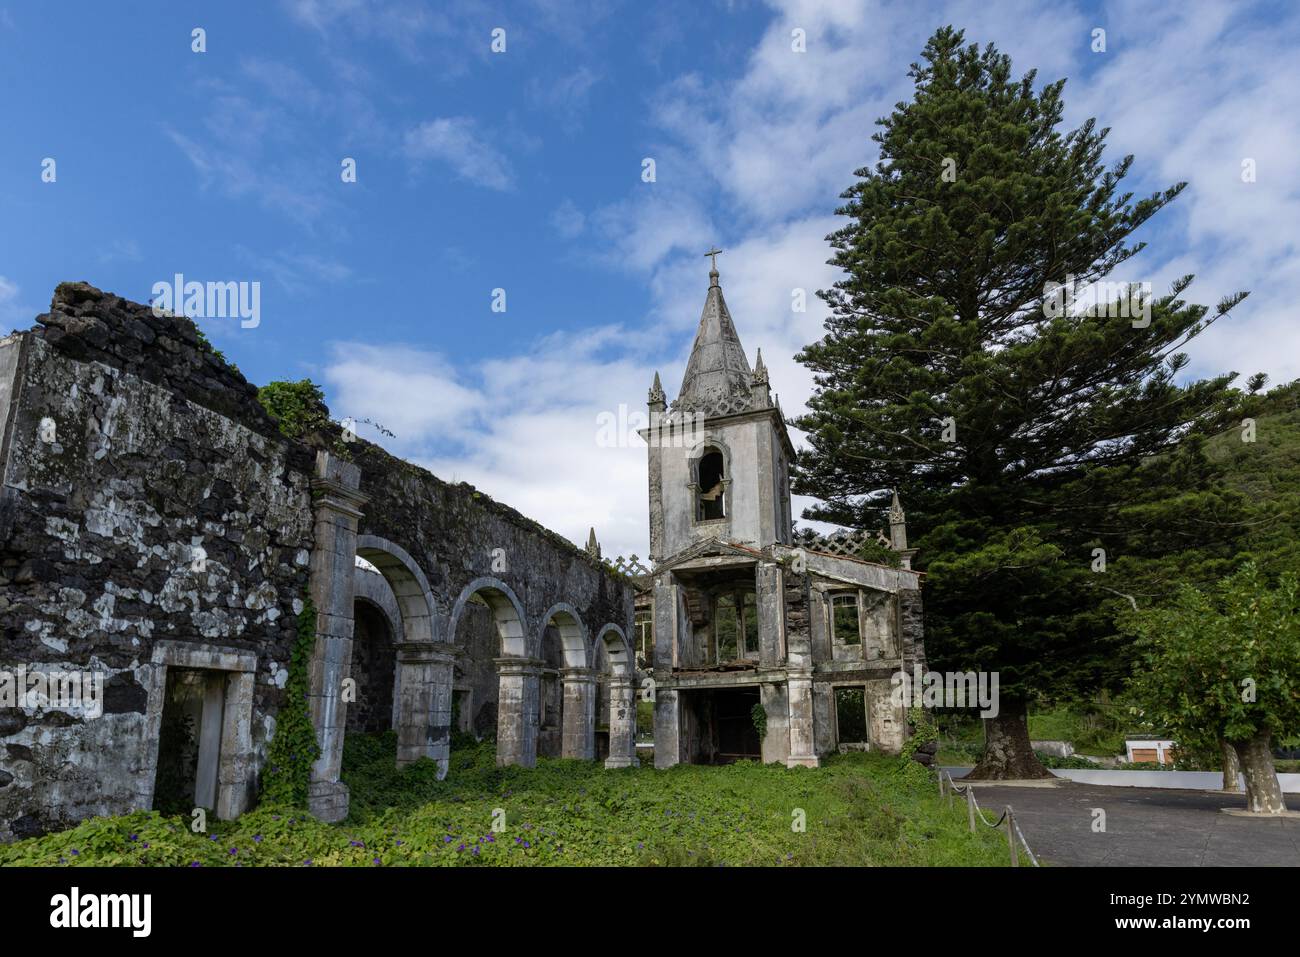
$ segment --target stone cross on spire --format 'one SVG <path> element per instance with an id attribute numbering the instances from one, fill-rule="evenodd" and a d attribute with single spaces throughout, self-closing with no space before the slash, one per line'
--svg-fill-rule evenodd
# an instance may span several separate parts
<path id="1" fill-rule="evenodd" d="M 703 255 L 711 258 L 712 262 L 711 272 L 709 273 L 711 286 L 717 286 L 719 275 L 716 265 L 716 255 L 724 252 L 715 246 Z"/>

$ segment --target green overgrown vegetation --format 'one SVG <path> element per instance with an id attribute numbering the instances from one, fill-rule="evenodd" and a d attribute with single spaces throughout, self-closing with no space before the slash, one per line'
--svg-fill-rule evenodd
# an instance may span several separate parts
<path id="1" fill-rule="evenodd" d="M 258 388 L 258 399 L 269 414 L 276 419 L 281 432 L 289 438 L 300 440 L 310 433 L 322 430 L 331 422 L 322 389 L 308 378 L 294 382 L 288 381 L 274 381 Z"/>
<path id="2" fill-rule="evenodd" d="M 298 807 L 306 807 L 311 766 L 319 755 L 319 749 L 308 706 L 309 672 L 315 640 L 316 611 L 312 602 L 304 592 L 303 607 L 298 616 L 296 641 L 292 650 L 284 692 L 284 701 L 277 715 L 276 729 L 269 745 L 262 791 L 263 800 L 270 803 Z"/>
<path id="3" fill-rule="evenodd" d="M 351 817 L 340 825 L 328 825 L 283 806 L 265 805 L 233 822 L 212 822 L 208 834 L 191 833 L 188 817 L 165 817 L 149 812 L 88 821 L 71 830 L 0 847 L 0 864 L 56 865 L 251 866 L 641 865 L 658 866 L 958 865 L 1007 866 L 1005 836 L 986 828 L 968 834 L 964 807 L 941 802 L 933 778 L 912 761 L 920 776 L 899 773 L 899 758 L 876 754 L 837 755 L 817 769 L 793 769 L 742 762 L 726 767 L 680 766 L 663 772 L 646 767 L 610 773 L 597 763 L 542 758 L 535 769 L 497 768 L 490 742 L 454 750 L 447 779 L 439 782 L 435 763 L 423 760 L 399 771 L 395 766 L 395 735 L 347 736 L 343 778 L 352 791 Z M 798 810 L 804 811 L 806 831 L 794 830 Z"/>

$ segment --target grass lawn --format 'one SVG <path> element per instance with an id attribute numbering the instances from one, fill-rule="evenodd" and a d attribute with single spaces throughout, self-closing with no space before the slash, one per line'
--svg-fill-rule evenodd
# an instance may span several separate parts
<path id="1" fill-rule="evenodd" d="M 595 763 L 542 759 L 536 769 L 496 768 L 490 744 L 453 752 L 448 779 L 438 782 L 431 761 L 399 770 L 394 767 L 395 738 L 348 736 L 343 775 L 352 790 L 352 813 L 341 825 L 326 825 L 290 808 L 261 807 L 233 822 L 210 821 L 209 834 L 192 834 L 188 817 L 163 818 L 152 812 L 93 819 L 67 831 L 0 847 L 0 864 L 49 865 L 262 866 L 626 865 L 777 866 L 854 865 L 1009 865 L 1005 836 L 984 827 L 969 835 L 964 806 L 941 804 L 931 774 L 913 762 L 900 774 L 900 759 L 878 754 L 836 755 L 818 769 L 788 769 L 745 762 L 727 767 L 682 766 L 666 771 L 643 768 L 607 771 Z M 800 810 L 807 829 L 793 830 Z"/>

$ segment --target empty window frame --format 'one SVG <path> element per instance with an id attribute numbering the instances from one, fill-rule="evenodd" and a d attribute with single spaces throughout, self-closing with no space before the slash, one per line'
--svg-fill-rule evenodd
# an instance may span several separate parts
<path id="1" fill-rule="evenodd" d="M 831 594 L 831 626 L 833 639 L 836 643 L 846 645 L 857 645 L 861 643 L 861 630 L 859 610 L 859 596 L 857 592 Z"/>
<path id="2" fill-rule="evenodd" d="M 729 592 L 718 595 L 715 600 L 713 618 L 715 662 L 720 664 L 740 659 L 759 659 L 759 641 L 756 593 L 751 591 Z"/>

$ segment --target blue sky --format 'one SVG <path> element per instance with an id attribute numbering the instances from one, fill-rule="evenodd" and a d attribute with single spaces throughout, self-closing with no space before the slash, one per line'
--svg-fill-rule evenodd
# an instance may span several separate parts
<path id="1" fill-rule="evenodd" d="M 1184 272 L 1199 275 L 1190 298 L 1207 303 L 1243 287 L 1253 296 L 1192 350 L 1194 373 L 1268 371 L 1276 382 L 1300 376 L 1296 240 L 1300 211 L 1300 16 L 1290 4 L 941 2 L 432 3 L 326 0 L 248 3 L 0 3 L 0 327 L 27 328 L 59 281 L 81 279 L 140 302 L 177 271 L 193 279 L 261 282 L 261 325 L 243 330 L 235 320 L 203 320 L 208 336 L 255 382 L 308 376 L 323 384 L 335 416 L 375 419 L 397 435 L 358 430 L 449 479 L 467 480 L 578 541 L 594 524 L 608 553 L 646 553 L 645 454 L 638 444 L 606 449 L 595 442 L 599 413 L 641 409 L 655 368 L 674 393 L 708 284 L 704 250 L 718 243 L 724 289 L 751 361 L 760 346 L 787 413 L 798 413 L 811 384 L 792 354 L 818 335 L 823 316 L 812 292 L 834 281 L 824 238 L 853 169 L 874 161 L 873 122 L 908 93 L 907 67 L 935 27 L 952 22 L 1048 79 L 1065 75 L 1069 122 L 1093 116 L 1113 128 L 1111 154 L 1136 153 L 1132 188 L 1143 193 L 1186 178 L 1189 191 L 1142 236 L 1152 244 L 1121 278 L 1151 281 L 1158 291 Z M 808 290 L 808 312 L 791 312 L 791 290 Z M 343 158 L 356 159 L 357 183 L 340 180 Z M 43 158 L 56 159 L 57 181 L 41 182 Z M 206 30 L 206 53 L 192 52 L 193 28 Z M 491 311 L 493 289 L 506 290 L 506 313 Z M 1242 159 L 1255 160 L 1256 182 L 1241 182 Z M 493 29 L 505 29 L 506 52 L 491 52 Z M 656 161 L 656 182 L 641 181 L 645 157 Z M 791 50 L 792 30 L 805 31 L 807 52 Z M 1106 51 L 1091 50 L 1096 28 L 1106 30 Z"/>

